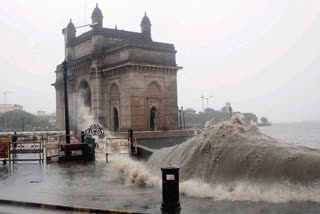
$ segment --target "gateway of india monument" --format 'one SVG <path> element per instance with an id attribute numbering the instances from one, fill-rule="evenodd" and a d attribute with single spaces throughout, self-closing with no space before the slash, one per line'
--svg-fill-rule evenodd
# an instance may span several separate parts
<path id="1" fill-rule="evenodd" d="M 69 113 L 71 129 L 75 130 L 79 129 L 81 121 L 85 120 L 83 112 L 79 106 L 85 106 L 97 123 L 113 131 L 126 131 L 130 128 L 143 131 L 152 130 L 169 130 L 178 128 L 177 99 L 177 71 L 182 68 L 176 65 L 176 51 L 173 44 L 154 42 L 151 35 L 151 22 L 145 13 L 141 23 L 141 32 L 133 32 L 103 27 L 103 14 L 97 5 L 92 14 L 92 21 L 91 30 L 80 35 L 76 36 L 76 28 L 72 21 L 67 25 L 65 37 L 66 59 L 68 63 L 68 91 Z M 56 91 L 56 101 L 57 129 L 64 130 L 64 97 L 62 64 L 56 67 L 56 80 L 53 85 Z"/>

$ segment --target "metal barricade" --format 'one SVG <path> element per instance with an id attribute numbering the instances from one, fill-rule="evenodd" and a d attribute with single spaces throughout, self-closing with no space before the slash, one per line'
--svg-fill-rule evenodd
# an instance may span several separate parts
<path id="1" fill-rule="evenodd" d="M 32 139 L 24 139 L 23 141 L 19 140 L 16 142 L 11 142 L 9 145 L 9 162 L 15 163 L 17 161 L 23 161 L 21 162 L 30 161 L 39 161 L 39 163 L 43 163 L 44 161 L 44 143 L 41 135 L 40 140 L 39 138 L 33 135 Z M 33 158 L 28 158 L 29 154 L 33 155 L 34 156 L 38 156 L 38 158 L 32 157 Z M 18 157 L 18 155 L 23 157 Z"/>

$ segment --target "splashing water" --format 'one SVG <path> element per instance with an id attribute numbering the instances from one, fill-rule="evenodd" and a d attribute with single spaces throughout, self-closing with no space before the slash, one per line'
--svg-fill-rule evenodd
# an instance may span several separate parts
<path id="1" fill-rule="evenodd" d="M 214 200 L 248 201 L 257 202 L 264 201 L 272 203 L 280 203 L 292 201 L 299 201 L 320 202 L 319 188 L 306 187 L 301 185 L 283 184 L 277 184 L 267 185 L 247 183 L 243 182 L 233 186 L 225 184 L 220 184 L 212 185 L 203 182 L 199 180 L 189 180 L 180 183 L 180 193 L 191 197 L 202 198 L 211 198 Z"/>
<path id="2" fill-rule="evenodd" d="M 90 106 L 86 105 L 84 97 L 82 97 L 80 92 L 80 94 L 72 95 L 76 97 L 77 109 L 77 113 L 76 118 L 71 118 L 73 119 L 73 123 L 77 124 L 77 128 L 79 131 L 83 131 L 87 129 L 92 125 L 94 124 L 98 124 L 103 128 L 105 136 L 112 137 L 112 135 L 109 129 L 105 128 L 102 124 L 100 124 L 97 118 L 98 117 L 95 117 L 91 111 Z M 98 144 L 99 149 L 105 149 L 106 144 L 106 140 L 101 138 L 98 136 L 93 136 L 93 137 Z M 105 152 L 105 150 L 101 152 Z"/>
<path id="3" fill-rule="evenodd" d="M 77 118 L 75 122 L 76 122 L 79 130 L 85 130 L 89 128 L 92 124 L 94 124 L 98 123 L 98 122 L 92 113 L 91 114 L 90 106 L 87 106 L 84 104 L 85 102 L 83 97 L 77 96 L 75 95 L 77 99 L 76 98 L 77 108 Z"/>
<path id="4" fill-rule="evenodd" d="M 213 184 L 217 182 L 234 182 L 235 180 L 270 183 L 276 182 L 289 181 L 301 184 L 308 184 L 319 181 L 320 175 L 320 150 L 287 144 L 276 140 L 261 133 L 256 127 L 251 125 L 247 126 L 243 125 L 240 117 L 236 117 L 231 120 L 217 125 L 212 125 L 208 127 L 199 135 L 178 146 L 161 149 L 153 154 L 148 161 L 148 166 L 154 171 L 158 171 L 159 168 L 170 163 L 181 167 L 180 172 L 181 178 L 185 180 L 197 178 L 209 183 Z"/>
<path id="5" fill-rule="evenodd" d="M 120 156 L 120 155 L 114 157 L 112 162 L 112 170 L 115 174 L 117 179 L 129 185 L 133 184 L 134 185 L 141 187 L 152 187 L 159 186 L 160 180 L 159 178 L 150 174 L 145 165 L 138 161 L 136 161 L 126 156 Z"/>
<path id="6" fill-rule="evenodd" d="M 320 151 L 318 150 L 299 146 L 295 146 L 281 142 L 263 134 L 254 125 L 246 125 L 241 116 L 235 116 L 229 121 L 216 125 L 208 125 L 201 134 L 177 146 L 162 149 L 154 153 L 150 158 L 147 164 L 151 171 L 159 176 L 160 167 L 170 164 L 180 165 L 181 188 L 180 189 L 181 193 L 194 197 L 212 198 L 216 200 L 253 201 L 283 202 L 292 201 L 311 201 L 320 202 L 320 197 L 318 193 L 320 189 L 319 181 L 320 175 Z"/>
<path id="7" fill-rule="evenodd" d="M 260 133 L 256 126 L 246 126 L 241 117 L 236 117 L 229 121 L 218 125 L 208 125 L 200 135 L 180 145 L 159 150 L 152 155 L 146 166 L 141 162 L 133 160 L 125 156 L 116 156 L 112 162 L 112 169 L 117 179 L 129 185 L 135 185 L 141 187 L 160 187 L 161 179 L 154 175 L 159 175 L 160 168 L 170 163 L 180 165 L 181 173 L 180 193 L 191 197 L 204 198 L 210 198 L 214 200 L 249 201 L 255 202 L 264 201 L 275 203 L 294 201 L 303 201 L 320 202 L 319 183 L 320 173 L 319 169 L 320 161 L 320 151 L 303 147 L 293 146 L 276 140 Z"/>
<path id="8" fill-rule="evenodd" d="M 255 202 L 266 201 L 272 203 L 279 203 L 293 201 L 301 201 L 320 202 L 319 188 L 306 187 L 301 185 L 295 185 L 287 183 L 267 185 L 255 184 L 247 182 L 238 183 L 234 185 L 225 183 L 216 184 L 214 185 L 206 183 L 198 179 L 191 179 L 180 183 L 180 193 L 189 197 L 202 198 L 210 198 L 217 201 L 223 200 L 240 201 L 250 201 Z M 114 157 L 112 164 L 112 170 L 116 176 L 113 178 L 128 185 L 134 185 L 143 188 L 157 188 L 161 187 L 161 180 L 159 177 L 151 175 L 143 163 L 124 156 L 119 155 Z"/>

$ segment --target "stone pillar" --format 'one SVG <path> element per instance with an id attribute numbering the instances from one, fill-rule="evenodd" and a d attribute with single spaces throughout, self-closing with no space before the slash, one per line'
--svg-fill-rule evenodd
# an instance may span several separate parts
<path id="1" fill-rule="evenodd" d="M 121 76 L 121 91 L 120 89 L 121 97 L 121 122 L 122 126 L 121 127 L 123 130 L 131 128 L 135 130 L 143 129 L 145 125 L 144 112 L 144 82 L 143 75 L 133 70 L 126 73 Z"/>
<path id="2" fill-rule="evenodd" d="M 100 123 L 99 118 L 102 118 L 103 116 L 103 109 L 104 95 L 102 85 L 102 75 L 101 70 L 96 62 L 94 62 L 93 64 L 92 62 L 92 67 L 90 75 L 91 83 L 91 99 L 92 113 L 95 117 L 96 118 L 96 122 Z"/>
<path id="3" fill-rule="evenodd" d="M 76 115 L 77 110 L 76 108 L 77 106 L 77 93 L 76 89 L 75 80 L 69 78 L 68 83 L 68 98 L 69 112 L 69 116 L 70 130 L 75 131 L 77 131 L 77 118 L 76 120 L 77 114 Z"/>
<path id="4" fill-rule="evenodd" d="M 55 87 L 56 93 L 56 129 L 60 131 L 60 130 L 64 130 L 64 101 L 63 82 L 63 76 L 62 72 L 61 67 L 57 66 L 57 68 L 55 72 L 56 74 L 56 82 L 52 85 Z"/>
<path id="5" fill-rule="evenodd" d="M 64 130 L 64 111 L 63 92 L 63 88 L 57 85 L 55 86 L 56 90 L 56 129 L 60 131 L 63 130 Z"/>
<path id="6" fill-rule="evenodd" d="M 135 80 L 131 79 L 131 73 L 127 73 L 129 72 L 122 74 L 120 77 L 120 83 L 119 87 L 120 91 L 120 125 L 121 123 L 120 129 L 123 131 L 133 128 L 131 122 L 131 111 L 130 107 L 131 103 L 130 97 L 131 99 L 132 90 L 131 83 L 132 85 L 134 81 Z"/>
<path id="7" fill-rule="evenodd" d="M 177 77 L 176 73 L 171 73 L 173 74 L 166 75 L 165 88 L 165 99 L 166 127 L 169 129 L 178 128 L 177 119 Z"/>

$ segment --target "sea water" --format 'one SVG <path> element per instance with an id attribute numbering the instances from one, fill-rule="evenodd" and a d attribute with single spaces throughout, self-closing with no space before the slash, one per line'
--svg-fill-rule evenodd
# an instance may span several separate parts
<path id="1" fill-rule="evenodd" d="M 299 122 L 295 123 L 277 123 L 270 125 L 272 126 L 259 127 L 260 131 L 270 136 L 294 145 L 299 145 L 308 147 L 312 148 L 316 148 L 320 149 L 320 122 Z"/>

